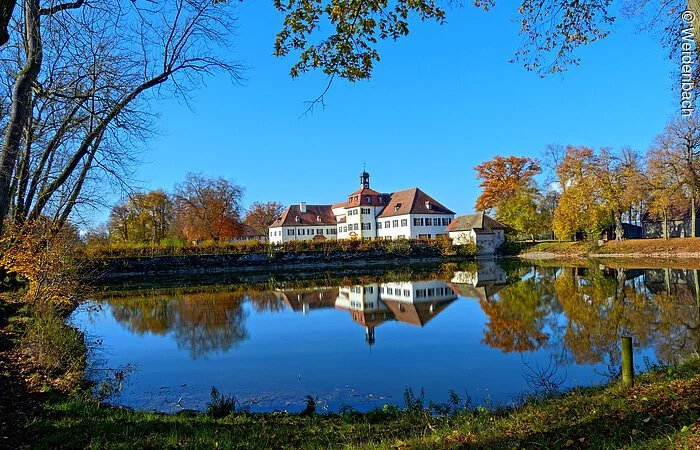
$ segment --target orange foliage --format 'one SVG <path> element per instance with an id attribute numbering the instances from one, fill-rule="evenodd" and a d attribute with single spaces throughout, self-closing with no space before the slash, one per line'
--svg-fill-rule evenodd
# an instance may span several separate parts
<path id="1" fill-rule="evenodd" d="M 483 211 L 496 207 L 498 203 L 509 197 L 519 189 L 525 187 L 532 182 L 533 177 L 541 172 L 538 162 L 530 158 L 513 156 L 506 157 L 496 156 L 491 160 L 476 166 L 477 176 L 481 181 L 480 186 L 483 190 L 476 202 L 476 210 Z"/>

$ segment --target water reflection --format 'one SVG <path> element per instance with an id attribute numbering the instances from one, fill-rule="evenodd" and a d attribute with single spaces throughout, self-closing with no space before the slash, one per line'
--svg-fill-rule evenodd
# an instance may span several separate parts
<path id="1" fill-rule="evenodd" d="M 550 267 L 518 265 L 505 269 L 494 262 L 483 262 L 470 270 L 452 270 L 440 279 L 393 281 L 297 289 L 285 288 L 257 291 L 241 290 L 108 299 L 113 318 L 134 333 L 173 336 L 179 348 L 187 349 L 192 358 L 204 357 L 211 353 L 228 351 L 250 338 L 246 323 L 248 314 L 276 314 L 288 311 L 305 315 L 320 310 L 348 312 L 351 319 L 364 328 L 366 343 L 375 344 L 377 327 L 388 322 L 424 327 L 457 301 L 476 301 L 484 315 L 482 344 L 506 353 L 522 353 L 548 349 L 560 363 L 595 364 L 607 361 L 616 364 L 618 339 L 622 335 L 633 335 L 637 348 L 652 348 L 658 360 L 670 361 L 697 351 L 700 347 L 700 319 L 699 274 L 698 270 L 608 268 L 592 264 L 585 267 Z"/>
<path id="2" fill-rule="evenodd" d="M 114 299 L 109 301 L 112 314 L 115 319 L 136 334 L 152 333 L 158 335 L 172 335 L 180 348 L 189 350 L 191 357 L 196 358 L 218 351 L 227 351 L 249 337 L 245 324 L 246 314 L 242 307 L 244 294 L 231 292 L 200 293 L 180 294 L 176 298 L 169 296 L 149 296 Z M 274 307 L 276 299 L 262 296 L 257 304 L 261 307 Z M 266 303 L 267 298 L 272 301 Z"/>

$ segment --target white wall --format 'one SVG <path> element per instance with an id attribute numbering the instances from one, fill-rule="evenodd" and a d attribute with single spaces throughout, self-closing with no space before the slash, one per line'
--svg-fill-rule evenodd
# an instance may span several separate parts
<path id="1" fill-rule="evenodd" d="M 406 215 L 394 216 L 386 218 L 377 218 L 376 221 L 381 223 L 382 228 L 377 230 L 380 239 L 384 239 L 389 238 L 393 240 L 401 238 L 411 239 L 410 216 L 411 215 L 407 214 Z M 404 220 L 406 225 L 401 225 Z M 389 223 L 389 227 L 387 227 L 387 222 Z"/>
<path id="2" fill-rule="evenodd" d="M 475 242 L 477 246 L 479 255 L 493 254 L 496 250 L 505 240 L 503 230 L 496 230 L 492 233 L 484 233 L 476 234 L 473 229 L 468 231 L 462 231 L 450 232 L 449 235 L 455 245 L 463 245 L 470 242 Z"/>
<path id="3" fill-rule="evenodd" d="M 302 226 L 280 227 L 270 228 L 270 234 L 269 238 L 271 243 L 280 243 L 294 241 L 311 240 L 318 235 L 322 235 L 328 240 L 336 240 L 338 235 L 332 231 L 337 231 L 336 225 L 330 224 L 326 225 Z M 289 235 L 289 230 L 293 230 L 293 234 Z M 312 230 L 314 234 L 310 234 Z"/>
<path id="4" fill-rule="evenodd" d="M 429 238 L 435 238 L 439 235 L 447 235 L 448 233 L 445 229 L 449 223 L 453 220 L 454 216 L 453 214 L 433 214 L 429 215 L 411 215 L 411 218 L 409 222 L 411 226 L 411 238 L 418 238 L 423 235 L 427 234 Z M 425 225 L 427 218 L 433 223 L 437 220 L 439 220 L 439 225 L 433 225 L 427 226 Z M 423 225 L 415 225 L 415 219 L 422 220 Z M 443 226 L 444 220 L 442 219 L 447 219 L 447 224 Z"/>
<path id="5" fill-rule="evenodd" d="M 438 280 L 427 280 L 427 281 L 383 283 L 379 286 L 381 300 L 389 300 L 400 301 L 410 303 L 416 303 L 437 301 L 452 300 L 457 298 L 456 294 L 444 281 Z M 416 294 L 419 289 L 423 295 L 419 296 Z"/>

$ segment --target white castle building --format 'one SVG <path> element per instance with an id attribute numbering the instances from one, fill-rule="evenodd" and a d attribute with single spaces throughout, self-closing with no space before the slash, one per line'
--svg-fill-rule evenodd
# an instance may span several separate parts
<path id="1" fill-rule="evenodd" d="M 346 201 L 332 205 L 308 205 L 303 202 L 298 205 L 292 205 L 269 226 L 269 240 L 272 244 L 300 240 L 353 239 L 402 239 L 432 238 L 449 235 L 446 229 L 456 214 L 419 189 L 414 188 L 388 194 L 378 192 L 370 188 L 369 173 L 363 171 L 360 177 L 360 189 L 350 194 Z"/>

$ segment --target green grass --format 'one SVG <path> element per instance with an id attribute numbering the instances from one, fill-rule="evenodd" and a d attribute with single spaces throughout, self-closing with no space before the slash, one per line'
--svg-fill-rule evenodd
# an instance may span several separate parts
<path id="1" fill-rule="evenodd" d="M 675 367 L 664 368 L 639 376 L 635 386 L 628 388 L 618 384 L 573 390 L 555 397 L 531 399 L 517 407 L 489 411 L 485 409 L 461 409 L 453 405 L 439 416 L 416 400 L 406 409 L 390 407 L 365 413 L 306 415 L 279 413 L 261 414 L 239 413 L 216 419 L 207 415 L 194 413 L 171 415 L 148 413 L 102 406 L 84 394 L 71 397 L 55 397 L 45 403 L 45 415 L 29 425 L 28 434 L 35 436 L 31 446 L 37 448 L 85 447 L 98 448 L 341 448 L 592 448 L 698 448 L 700 444 L 700 358 L 695 358 Z"/>

